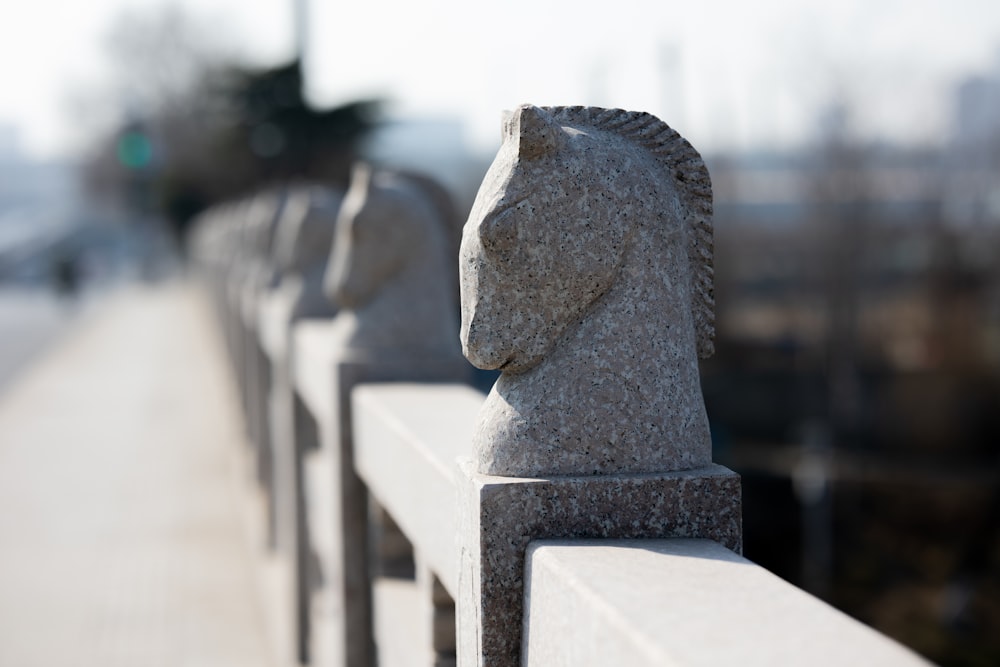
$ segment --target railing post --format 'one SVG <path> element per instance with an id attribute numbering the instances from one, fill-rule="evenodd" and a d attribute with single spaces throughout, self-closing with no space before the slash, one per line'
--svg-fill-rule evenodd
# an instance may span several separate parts
<path id="1" fill-rule="evenodd" d="M 454 667 L 456 662 L 456 637 L 455 630 L 456 624 L 455 603 L 436 575 L 423 563 L 418 559 L 416 575 L 417 585 L 421 600 L 423 615 L 420 621 L 431 652 L 431 667 Z"/>
<path id="2" fill-rule="evenodd" d="M 458 463 L 460 546 L 458 663 L 466 667 L 519 665 L 521 653 L 524 555 L 530 541 L 541 538 L 639 538 L 696 537 L 712 539 L 735 551 L 741 551 L 741 501 L 738 475 L 711 462 L 711 446 L 696 360 L 712 352 L 711 186 L 701 158 L 685 140 L 654 116 L 611 109 L 523 106 L 504 121 L 504 143 L 483 184 L 463 233 L 461 264 L 463 353 L 477 366 L 504 371 L 485 402 L 475 439 L 476 459 Z"/>
<path id="3" fill-rule="evenodd" d="M 273 264 L 280 278 L 277 286 L 261 295 L 258 305 L 258 338 L 268 359 L 269 411 L 271 470 L 271 500 L 276 545 L 285 562 L 287 604 L 284 616 L 290 640 L 289 654 L 302 664 L 310 663 L 310 594 L 309 570 L 311 557 L 306 511 L 303 466 L 306 454 L 320 446 L 315 422 L 306 412 L 292 382 L 292 330 L 295 323 L 305 318 L 317 319 L 332 318 L 337 308 L 322 294 L 321 283 L 329 255 L 336 218 L 343 196 L 339 189 L 314 185 L 292 187 L 274 235 L 272 251 Z"/>
<path id="4" fill-rule="evenodd" d="M 368 490 L 356 471 L 350 393 L 361 382 L 414 381 L 454 381 L 466 378 L 471 368 L 459 353 L 455 338 L 454 273 L 448 271 L 448 250 L 453 247 L 450 202 L 441 188 L 423 176 L 358 166 L 353 170 L 351 184 L 338 219 L 330 262 L 323 284 L 326 294 L 341 306 L 322 343 L 326 352 L 306 358 L 296 349 L 292 381 L 298 386 L 320 387 L 316 408 L 321 442 L 331 468 L 332 518 L 329 530 L 334 552 L 321 565 L 333 610 L 334 626 L 333 664 L 360 667 L 378 664 L 373 637 L 368 510 Z"/>

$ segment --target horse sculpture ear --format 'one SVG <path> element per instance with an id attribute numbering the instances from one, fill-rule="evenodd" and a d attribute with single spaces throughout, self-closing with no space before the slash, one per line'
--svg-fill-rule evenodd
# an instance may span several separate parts
<path id="1" fill-rule="evenodd" d="M 515 112 L 508 110 L 502 110 L 501 129 L 501 141 L 504 141 L 515 136 L 515 130 L 514 126 Z"/>
<path id="2" fill-rule="evenodd" d="M 353 166 L 351 172 L 350 188 L 357 188 L 366 192 L 369 188 L 374 175 L 374 171 L 373 166 L 365 162 L 356 162 Z"/>
<path id="3" fill-rule="evenodd" d="M 522 105 L 513 114 L 509 122 L 510 133 L 518 139 L 518 157 L 530 158 L 557 151 L 565 144 L 565 134 L 563 129 L 548 112 L 538 107 L 530 105 Z"/>

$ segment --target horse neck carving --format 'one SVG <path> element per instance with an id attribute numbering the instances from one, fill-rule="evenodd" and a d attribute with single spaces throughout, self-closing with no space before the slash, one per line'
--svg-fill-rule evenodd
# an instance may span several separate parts
<path id="1" fill-rule="evenodd" d="M 506 120 L 504 143 L 480 190 L 462 237 L 461 266 L 463 352 L 475 365 L 504 371 L 487 400 L 475 440 L 481 473 L 522 476 L 664 472 L 699 467 L 711 462 L 710 441 L 696 360 L 711 353 L 711 195 L 707 171 L 694 149 L 662 122 L 648 114 L 580 107 L 542 109 L 524 106 Z"/>
<path id="2" fill-rule="evenodd" d="M 379 355 L 394 354 L 459 358 L 455 335 L 457 320 L 454 305 L 454 256 L 447 253 L 449 227 L 454 228 L 452 211 L 442 210 L 447 197 L 429 191 L 431 181 L 402 173 L 361 166 L 355 169 L 338 217 L 331 259 L 325 280 L 326 294 L 341 306 L 337 318 L 338 344 L 353 350 L 369 350 Z"/>

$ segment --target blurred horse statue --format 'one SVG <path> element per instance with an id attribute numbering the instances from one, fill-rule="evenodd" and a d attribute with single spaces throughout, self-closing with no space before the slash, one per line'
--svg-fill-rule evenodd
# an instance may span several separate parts
<path id="1" fill-rule="evenodd" d="M 459 227 L 449 196 L 431 179 L 408 172 L 375 169 L 363 164 L 354 168 L 350 185 L 338 215 L 330 264 L 325 279 L 325 294 L 340 306 L 336 322 L 338 343 L 358 357 L 370 357 L 376 360 L 398 359 L 461 359 L 458 338 L 456 263 Z"/>
<path id="2" fill-rule="evenodd" d="M 651 473 L 695 468 L 711 463 L 711 442 L 699 380 L 698 357 L 708 357 L 714 349 L 711 179 L 697 151 L 665 123 L 649 114 L 587 107 L 537 107 L 524 105 L 505 119 L 502 146 L 480 189 L 463 233 L 460 257 L 463 353 L 477 366 L 503 371 L 486 401 L 475 440 L 480 473 L 525 477 L 554 475 Z"/>
<path id="3" fill-rule="evenodd" d="M 336 220 L 343 196 L 342 191 L 326 186 L 307 184 L 291 188 L 274 240 L 274 263 L 281 277 L 281 286 L 292 294 L 290 320 L 330 317 L 336 314 L 336 307 L 323 292 L 323 283 L 331 251 Z"/>

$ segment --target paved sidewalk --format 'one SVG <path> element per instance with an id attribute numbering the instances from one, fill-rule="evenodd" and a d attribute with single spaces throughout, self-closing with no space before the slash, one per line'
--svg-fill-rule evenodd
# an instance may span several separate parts
<path id="1" fill-rule="evenodd" d="M 75 325 L 77 321 L 87 313 L 93 300 L 101 297 L 88 295 L 81 300 L 72 302 L 60 301 L 48 287 L 21 288 L 4 286 L 0 282 L 0 394 L 17 376 L 19 371 L 29 368 L 31 363 L 41 357 L 64 333 Z"/>
<path id="2" fill-rule="evenodd" d="M 206 304 L 194 289 L 178 284 L 165 287 L 129 289 L 81 319 L 77 329 L 25 370 L 0 395 L 0 665 L 14 667 L 263 667 L 271 664 L 255 553 L 246 536 L 238 467 L 241 438 L 236 404 L 219 341 Z"/>

